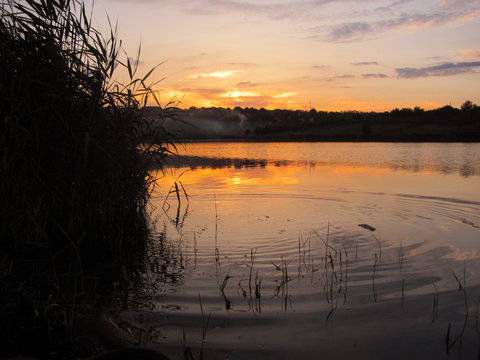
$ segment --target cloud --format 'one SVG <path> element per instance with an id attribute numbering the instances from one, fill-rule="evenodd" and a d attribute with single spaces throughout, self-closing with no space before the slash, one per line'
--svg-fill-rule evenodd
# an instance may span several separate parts
<path id="1" fill-rule="evenodd" d="M 352 0 L 249 0 L 175 0 L 175 6 L 185 13 L 196 16 L 216 16 L 226 14 L 239 14 L 254 17 L 262 17 L 275 20 L 312 21 L 317 21 L 320 19 L 336 18 L 338 14 L 333 14 L 325 11 L 325 6 L 331 6 L 335 7 L 338 3 L 352 3 Z M 379 0 L 362 0 L 361 5 L 362 10 L 367 3 L 376 4 Z M 395 2 L 387 7 L 396 7 Z M 403 4 L 404 0 L 397 3 Z M 122 0 L 125 1 L 135 1 L 133 0 Z M 154 1 L 152 0 L 142 0 L 145 1 Z"/>
<path id="2" fill-rule="evenodd" d="M 208 73 L 203 73 L 190 75 L 192 76 L 189 77 L 195 79 L 200 78 L 224 78 L 231 77 L 235 74 L 241 71 L 239 70 L 227 70 L 225 71 L 216 71 Z"/>
<path id="3" fill-rule="evenodd" d="M 454 63 L 448 62 L 433 66 L 420 68 L 412 68 L 408 67 L 404 68 L 399 68 L 395 69 L 396 73 L 399 78 L 406 78 L 411 79 L 423 77 L 448 76 L 460 74 L 473 72 L 474 68 L 480 67 L 480 61 L 475 62 L 466 62 Z"/>
<path id="4" fill-rule="evenodd" d="M 322 65 L 316 65 L 312 66 L 314 69 L 319 70 L 324 70 L 328 68 L 328 66 Z"/>
<path id="5" fill-rule="evenodd" d="M 351 63 L 351 65 L 356 66 L 362 66 L 375 65 L 379 65 L 379 63 L 375 61 L 372 61 L 368 62 L 361 62 Z"/>
<path id="6" fill-rule="evenodd" d="M 480 49 L 475 49 L 477 50 L 466 50 L 456 54 L 457 58 L 462 59 L 480 59 Z"/>
<path id="7" fill-rule="evenodd" d="M 288 4 L 280 2 L 276 3 L 270 3 L 254 2 L 227 0 L 205 0 L 201 1 L 182 1 L 183 5 L 182 10 L 187 13 L 193 15 L 218 15 L 228 13 L 238 13 L 250 15 L 261 15 L 276 19 L 280 19 L 289 18 L 298 14 L 309 1 L 304 2 L 304 4 Z"/>
<path id="8" fill-rule="evenodd" d="M 260 96 L 260 94 L 256 92 L 247 91 L 233 90 L 229 90 L 222 94 L 220 94 L 220 97 L 230 98 L 234 98 L 253 97 Z"/>
<path id="9" fill-rule="evenodd" d="M 335 41 L 350 40 L 354 40 L 364 35 L 374 32 L 374 28 L 367 22 L 353 22 L 337 25 L 332 27 L 327 36 L 329 40 Z"/>
<path id="10" fill-rule="evenodd" d="M 282 98 L 289 97 L 297 95 L 297 93 L 293 92 L 289 92 L 285 93 L 281 93 L 276 95 L 273 95 L 274 98 Z"/>
<path id="11" fill-rule="evenodd" d="M 431 27 L 438 27 L 457 22 L 468 22 L 477 21 L 480 16 L 480 10 L 471 4 L 479 4 L 479 0 L 474 1 L 466 1 L 454 8 L 434 8 L 422 13 L 417 11 L 413 13 L 402 12 L 398 15 L 392 14 L 390 17 L 383 20 L 377 20 L 378 16 L 366 20 L 345 22 L 328 26 L 319 26 L 309 29 L 312 34 L 311 39 L 323 41 L 340 43 L 366 40 L 376 38 L 386 32 L 405 28 L 416 29 Z"/>
<path id="12" fill-rule="evenodd" d="M 194 93 L 207 98 L 213 96 L 219 95 L 225 92 L 225 90 L 221 88 L 184 88 L 179 90 L 183 91 L 181 92 L 188 93 Z"/>
<path id="13" fill-rule="evenodd" d="M 478 4 L 480 2 L 477 0 L 440 0 L 441 6 L 442 8 L 449 9 L 456 9 L 461 8 L 472 5 Z"/>
<path id="14" fill-rule="evenodd" d="M 240 82 L 235 85 L 238 87 L 254 87 L 258 85 L 258 83 L 253 83 L 249 81 L 243 81 L 245 82 Z"/>
<path id="15" fill-rule="evenodd" d="M 371 78 L 385 78 L 389 77 L 385 74 L 381 73 L 368 73 L 366 74 L 362 74 L 362 77 L 366 79 Z"/>
<path id="16" fill-rule="evenodd" d="M 355 75 L 347 74 L 343 74 L 345 75 L 341 75 L 328 78 L 324 79 L 325 81 L 330 82 L 339 79 L 348 79 L 355 78 Z"/>
<path id="17" fill-rule="evenodd" d="M 238 62 L 231 62 L 227 64 L 229 65 L 236 66 L 240 66 L 248 68 L 255 67 L 259 65 L 255 63 Z"/>
<path id="18" fill-rule="evenodd" d="M 257 90 L 253 91 L 247 88 L 233 87 L 220 88 L 219 86 L 214 88 L 199 88 L 179 89 L 186 94 L 183 101 L 185 104 L 203 107 L 216 106 L 224 107 L 225 106 L 231 107 L 240 106 L 266 107 L 275 108 L 290 108 L 296 106 L 291 98 L 298 94 L 287 90 L 271 90 L 265 91 Z"/>

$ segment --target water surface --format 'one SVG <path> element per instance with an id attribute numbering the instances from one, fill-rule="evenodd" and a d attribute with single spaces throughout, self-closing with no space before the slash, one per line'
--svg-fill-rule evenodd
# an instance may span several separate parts
<path id="1" fill-rule="evenodd" d="M 128 311 L 123 314 L 126 321 L 148 330 L 152 344 L 174 358 L 183 358 L 182 347 L 189 346 L 197 355 L 200 350 L 202 325 L 209 318 L 204 344 L 205 359 L 214 359 L 327 357 L 332 358 L 470 358 L 478 355 L 477 305 L 480 298 L 479 259 L 480 211 L 480 144 L 328 143 L 191 143 L 181 149 L 183 158 L 172 161 L 159 180 L 152 203 L 152 216 L 156 221 L 157 235 L 153 238 Z M 176 184 L 180 194 L 170 193 Z"/>

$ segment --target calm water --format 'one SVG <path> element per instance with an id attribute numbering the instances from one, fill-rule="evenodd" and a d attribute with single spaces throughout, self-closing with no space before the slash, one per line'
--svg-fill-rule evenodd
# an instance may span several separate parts
<path id="1" fill-rule="evenodd" d="M 480 300 L 480 144 L 319 143 L 194 143 L 180 149 L 185 157 L 172 163 L 159 178 L 152 206 L 152 218 L 156 220 L 157 233 L 150 246 L 124 319 L 145 330 L 147 343 L 174 358 L 183 358 L 183 342 L 198 356 L 201 342 L 203 309 L 204 322 L 209 319 L 204 345 L 205 359 L 366 358 L 370 359 L 439 358 L 478 358 L 480 333 L 477 329 L 477 305 Z M 175 192 L 166 197 L 175 181 L 180 191 L 180 203 Z M 188 194 L 188 201 L 182 190 L 182 184 Z"/>

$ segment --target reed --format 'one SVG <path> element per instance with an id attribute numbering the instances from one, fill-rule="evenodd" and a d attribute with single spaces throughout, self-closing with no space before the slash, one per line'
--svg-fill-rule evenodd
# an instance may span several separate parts
<path id="1" fill-rule="evenodd" d="M 179 178 L 186 172 L 184 171 L 176 177 L 169 190 L 166 196 L 162 205 L 162 209 L 165 209 L 165 207 L 169 207 L 168 201 L 169 197 L 171 194 L 175 194 L 178 204 L 178 208 L 180 208 L 181 204 L 181 195 L 184 195 L 183 196 L 189 204 L 189 197 L 182 182 Z"/>
<path id="2" fill-rule="evenodd" d="M 255 295 L 256 299 L 260 299 L 261 297 L 261 286 L 262 280 L 258 275 L 258 269 L 256 270 L 255 279 Z"/>
<path id="3" fill-rule="evenodd" d="M 433 283 L 432 282 L 434 289 L 433 299 L 432 318 L 432 320 L 430 321 L 434 322 L 438 314 L 438 305 L 439 295 L 438 290 L 434 282 Z"/>
<path id="4" fill-rule="evenodd" d="M 298 279 L 300 279 L 301 275 L 301 240 L 303 240 L 302 235 L 299 235 L 298 240 Z"/>
<path id="5" fill-rule="evenodd" d="M 261 308 L 261 286 L 262 280 L 258 275 L 258 269 L 256 270 L 255 279 L 255 308 L 256 312 L 260 313 L 262 311 Z"/>
<path id="6" fill-rule="evenodd" d="M 451 270 L 454 277 L 459 286 L 459 291 L 462 291 L 464 300 L 465 311 L 464 320 L 462 327 L 458 335 L 450 342 L 451 332 L 451 325 L 449 322 L 449 326 L 447 330 L 446 342 L 447 346 L 447 354 L 449 354 L 450 349 L 456 344 L 458 343 L 458 350 L 459 356 L 462 346 L 463 337 L 467 324 L 469 315 L 468 306 L 468 302 L 466 290 L 466 265 L 464 262 L 463 275 L 463 285 L 462 283 L 456 274 L 453 270 Z"/>
<path id="7" fill-rule="evenodd" d="M 349 262 L 347 250 L 344 244 L 342 244 L 344 251 L 346 260 L 344 261 L 346 262 L 345 267 L 345 281 L 344 300 L 344 304 L 345 304 L 347 300 L 348 282 L 348 268 Z"/>
<path id="8" fill-rule="evenodd" d="M 459 291 L 462 291 L 464 300 L 465 312 L 465 316 L 468 316 L 469 313 L 468 308 L 468 302 L 466 290 L 466 268 L 464 264 L 464 276 L 463 285 L 460 281 L 458 277 L 454 271 L 452 270 L 451 270 L 453 275 L 459 286 Z"/>
<path id="9" fill-rule="evenodd" d="M 214 197 L 215 215 L 215 247 L 217 253 L 218 251 L 218 216 L 217 205 L 216 196 L 214 193 Z"/>
<path id="10" fill-rule="evenodd" d="M 194 231 L 194 269 L 196 269 L 197 265 L 198 250 L 196 234 L 196 231 Z"/>
<path id="11" fill-rule="evenodd" d="M 184 360 L 194 360 L 194 357 L 190 347 L 188 345 L 187 347 L 187 342 L 185 328 L 183 328 L 182 331 L 182 340 L 181 342 L 183 350 L 184 356 Z"/>
<path id="12" fill-rule="evenodd" d="M 277 270 L 282 272 L 282 276 L 278 286 L 276 287 L 274 292 L 274 296 L 279 296 L 280 290 L 282 291 L 281 298 L 281 302 L 282 310 L 286 312 L 288 308 L 288 301 L 289 295 L 288 286 L 288 282 L 292 280 L 288 274 L 288 265 L 287 260 L 282 257 L 280 267 L 272 262 L 276 269 Z"/>
<path id="13" fill-rule="evenodd" d="M 252 278 L 254 263 L 257 249 L 255 249 L 251 248 L 250 258 L 250 262 L 249 269 L 250 267 L 249 274 L 249 282 L 248 280 L 249 288 L 249 293 L 250 299 L 252 296 Z"/>
<path id="14" fill-rule="evenodd" d="M 199 301 L 201 313 L 201 322 L 202 328 L 201 341 L 199 359 L 203 360 L 204 354 L 203 352 L 205 340 L 209 325 L 211 314 L 209 314 L 206 318 L 205 316 L 200 295 L 199 296 Z"/>
<path id="15" fill-rule="evenodd" d="M 226 310 L 230 310 L 232 309 L 232 305 L 230 300 L 229 300 L 225 294 L 225 288 L 227 284 L 228 280 L 232 277 L 228 274 L 227 274 L 224 279 L 221 285 L 220 286 L 220 291 L 225 303 L 225 306 Z"/>
<path id="16" fill-rule="evenodd" d="M 140 263 L 145 240 L 149 237 L 149 221 L 146 208 L 155 179 L 148 170 L 162 166 L 165 157 L 175 152 L 174 140 L 157 122 L 147 119 L 143 110 L 148 102 L 160 104 L 150 79 L 154 69 L 143 75 L 137 75 L 140 50 L 133 61 L 123 52 L 115 25 L 105 37 L 93 25 L 82 0 L 5 0 L 0 7 L 0 113 L 2 120 L 0 127 L 0 198 L 0 258 L 7 266 L 2 267 L 2 279 L 9 283 L 1 288 L 0 335 L 6 344 L 5 353 L 15 353 L 30 340 L 39 355 L 60 350 L 68 352 L 74 339 L 73 324 L 79 315 L 94 311 L 112 291 L 112 284 L 122 279 L 123 269 L 130 270 Z M 177 119 L 174 103 L 161 108 L 160 117 Z M 123 71 L 127 80 L 123 83 L 116 80 Z"/>
<path id="17" fill-rule="evenodd" d="M 400 242 L 399 251 L 399 272 L 401 272 L 403 267 L 404 257 L 404 251 L 402 241 Z"/>
<path id="18" fill-rule="evenodd" d="M 306 273 L 310 273 L 313 277 L 314 268 L 313 270 L 313 257 L 311 254 L 311 238 L 309 237 L 305 240 L 303 240 L 303 237 L 300 233 L 298 240 L 298 280 L 303 277 L 302 272 L 302 263 Z M 308 248 L 306 247 L 308 243 Z"/>
<path id="19" fill-rule="evenodd" d="M 381 262 L 382 250 L 382 245 L 379 239 L 372 233 L 371 232 L 372 237 L 376 240 L 379 246 L 379 250 L 378 261 Z"/>
<path id="20" fill-rule="evenodd" d="M 404 301 L 405 295 L 404 297 L 405 291 L 405 279 L 402 279 L 402 283 L 401 296 L 401 307 L 405 306 L 404 305 Z"/>
<path id="21" fill-rule="evenodd" d="M 378 256 L 377 258 L 377 253 L 375 253 L 373 269 L 372 280 L 372 291 L 374 302 L 378 301 L 377 300 L 377 295 L 375 283 L 375 279 L 377 267 L 377 262 Z"/>
<path id="22" fill-rule="evenodd" d="M 284 258 L 282 261 L 282 271 L 283 279 L 282 294 L 282 298 L 284 305 L 284 311 L 287 311 L 287 307 L 289 294 L 288 287 L 288 283 L 290 279 L 288 275 L 288 266 L 287 262 Z"/>
<path id="23" fill-rule="evenodd" d="M 446 351 L 447 355 L 449 354 L 451 346 L 452 346 L 450 342 L 451 325 L 450 321 L 448 324 L 447 331 L 445 339 L 446 345 Z"/>

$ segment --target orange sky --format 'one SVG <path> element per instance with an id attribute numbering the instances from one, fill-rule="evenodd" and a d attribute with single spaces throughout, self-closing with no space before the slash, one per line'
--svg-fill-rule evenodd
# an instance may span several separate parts
<path id="1" fill-rule="evenodd" d="M 95 3 L 95 18 L 101 28 L 106 28 L 105 11 L 113 19 L 117 19 L 126 52 L 135 55 L 139 42 L 143 45 L 140 69 L 145 72 L 164 60 L 155 75 L 155 80 L 164 79 L 157 85 L 163 105 L 172 99 L 181 100 L 181 107 L 240 106 L 299 109 L 379 111 L 396 108 L 420 106 L 429 109 L 449 104 L 458 107 L 467 99 L 480 104 L 480 0 L 368 0 L 362 1 L 334 0 L 175 0 L 100 0 Z"/>

